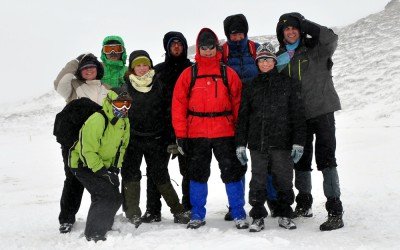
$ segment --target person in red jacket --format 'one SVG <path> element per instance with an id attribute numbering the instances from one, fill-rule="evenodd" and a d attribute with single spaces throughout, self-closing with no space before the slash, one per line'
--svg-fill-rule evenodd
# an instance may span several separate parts
<path id="1" fill-rule="evenodd" d="M 195 66 L 197 73 L 194 83 L 191 85 L 193 67 L 186 68 L 177 80 L 172 99 L 172 121 L 177 140 L 178 150 L 188 157 L 188 176 L 190 183 L 191 219 L 187 228 L 195 229 L 205 225 L 207 189 L 207 182 L 210 175 L 210 165 L 213 153 L 219 164 L 222 180 L 225 184 L 232 216 L 238 229 L 248 228 L 246 217 L 243 186 L 241 179 L 247 169 L 236 159 L 234 135 L 241 95 L 242 84 L 236 72 L 231 68 L 221 64 L 222 53 L 219 49 L 218 39 L 215 33 L 209 28 L 203 28 L 199 33 L 196 44 Z M 224 82 L 223 76 L 225 72 L 227 82 Z"/>

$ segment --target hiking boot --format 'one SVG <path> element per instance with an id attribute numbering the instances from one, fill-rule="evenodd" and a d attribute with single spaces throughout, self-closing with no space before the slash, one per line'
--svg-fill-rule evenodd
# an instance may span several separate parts
<path id="1" fill-rule="evenodd" d="M 59 232 L 62 234 L 69 233 L 71 232 L 73 224 L 71 223 L 62 223 L 59 228 Z"/>
<path id="2" fill-rule="evenodd" d="M 133 217 L 129 218 L 129 222 L 133 224 L 134 224 L 135 228 L 137 228 L 141 225 L 142 221 L 141 222 L 141 217 L 137 216 L 131 216 Z"/>
<path id="3" fill-rule="evenodd" d="M 148 211 L 145 212 L 145 213 L 140 219 L 142 223 L 146 223 L 159 222 L 161 221 L 161 214 L 159 213 L 153 214 Z"/>
<path id="4" fill-rule="evenodd" d="M 342 218 L 342 215 L 337 215 L 329 214 L 328 216 L 328 220 L 322 224 L 320 226 L 320 230 L 323 231 L 329 231 L 338 229 L 343 227 L 344 225 Z"/>
<path id="5" fill-rule="evenodd" d="M 231 209 L 228 207 L 229 210 L 224 217 L 224 220 L 227 221 L 233 221 L 234 220 L 231 214 Z"/>
<path id="6" fill-rule="evenodd" d="M 190 220 L 190 211 L 187 211 L 185 212 L 174 214 L 174 223 L 185 224 L 187 224 Z"/>
<path id="7" fill-rule="evenodd" d="M 103 235 L 97 235 L 89 236 L 85 235 L 85 236 L 87 240 L 87 241 L 91 241 L 93 240 L 96 244 L 97 242 L 98 241 L 106 241 L 106 237 Z"/>
<path id="8" fill-rule="evenodd" d="M 190 220 L 188 224 L 187 225 L 187 229 L 198 229 L 200 227 L 205 225 L 207 223 L 203 220 Z"/>
<path id="9" fill-rule="evenodd" d="M 262 218 L 258 218 L 260 219 L 253 219 L 253 221 L 251 225 L 249 227 L 249 232 L 259 232 L 264 229 L 264 219 Z"/>
<path id="10" fill-rule="evenodd" d="M 236 219 L 234 220 L 236 228 L 239 229 L 245 229 L 249 228 L 249 222 L 248 224 L 247 220 L 243 219 Z"/>
<path id="11" fill-rule="evenodd" d="M 295 224 L 290 218 L 286 217 L 280 217 L 278 220 L 279 226 L 287 229 L 295 229 L 297 228 Z"/>
<path id="12" fill-rule="evenodd" d="M 308 218 L 313 216 L 312 208 L 311 207 L 307 209 L 302 207 L 296 206 L 295 210 L 293 214 L 293 218 L 300 217 L 304 217 Z"/>

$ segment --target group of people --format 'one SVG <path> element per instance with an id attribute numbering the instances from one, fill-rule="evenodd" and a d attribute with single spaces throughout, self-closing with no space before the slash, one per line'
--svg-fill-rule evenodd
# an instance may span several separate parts
<path id="1" fill-rule="evenodd" d="M 55 90 L 66 100 L 67 105 L 56 117 L 54 132 L 61 146 L 66 178 L 60 204 L 60 233 L 71 232 L 85 187 L 90 194 L 92 201 L 86 222 L 85 235 L 87 240 L 106 240 L 105 235 L 112 227 L 115 215 L 121 205 L 128 221 L 138 227 L 143 223 L 161 222 L 161 196 L 169 207 L 175 223 L 186 224 L 188 229 L 197 229 L 206 224 L 206 204 L 212 152 L 218 162 L 230 209 L 224 218 L 233 221 L 237 229 L 247 229 L 251 232 L 258 232 L 264 229 L 264 220 L 267 216 L 266 201 L 272 217 L 279 217 L 278 225 L 287 229 L 296 229 L 295 217 L 312 217 L 311 170 L 315 135 L 315 157 L 318 170 L 322 171 L 328 218 L 320 227 L 323 232 L 343 227 L 343 212 L 335 152 L 336 145 L 334 112 L 341 109 L 340 102 L 332 81 L 332 56 L 337 46 L 338 36 L 330 29 L 305 19 L 301 14 L 295 12 L 282 15 L 277 23 L 276 34 L 280 45 L 277 54 L 272 43 L 259 44 L 248 39 L 248 22 L 243 14 L 229 15 L 223 23 L 227 40 L 221 47 L 217 35 L 209 28 L 200 29 L 196 41 L 195 63 L 187 59 L 188 44 L 182 33 L 175 31 L 167 32 L 164 37 L 165 61 L 154 66 L 150 56 L 144 49 L 131 52 L 125 67 L 127 56 L 123 40 L 117 36 L 108 36 L 103 40 L 100 63 L 93 54 L 82 54 L 65 66 L 54 81 Z M 168 168 L 169 159 L 178 158 L 180 172 L 182 176 L 182 203 L 171 183 Z M 247 221 L 245 208 L 245 176 L 248 160 L 246 147 L 251 153 L 251 174 L 249 197 L 251 224 Z M 140 168 L 144 156 L 146 162 L 147 188 L 146 210 L 143 215 L 139 205 L 142 174 Z M 293 189 L 293 178 L 298 193 L 296 198 Z M 295 211 L 290 206 L 296 201 Z M 122 180 L 120 190 L 119 172 Z"/>

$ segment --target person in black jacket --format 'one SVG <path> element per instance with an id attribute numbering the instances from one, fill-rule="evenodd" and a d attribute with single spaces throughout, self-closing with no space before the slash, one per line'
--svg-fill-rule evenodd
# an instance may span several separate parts
<path id="1" fill-rule="evenodd" d="M 157 187 L 158 191 L 163 197 L 169 207 L 171 212 L 174 216 L 174 222 L 184 224 L 188 223 L 189 219 L 189 214 L 185 212 L 183 207 L 171 183 L 168 171 L 168 163 L 170 155 L 167 151 L 169 140 L 167 133 L 168 121 L 167 102 L 165 96 L 165 91 L 162 84 L 155 76 L 152 61 L 148 53 L 143 50 L 136 50 L 131 53 L 129 57 L 129 68 L 126 75 L 126 81 L 122 88 L 126 90 L 133 99 L 131 108 L 129 114 L 129 118 L 131 127 L 130 140 L 123 166 L 121 171 L 122 179 L 124 201 L 123 206 L 127 218 L 137 227 L 141 224 L 141 213 L 139 205 L 140 197 L 140 184 L 141 176 L 140 165 L 144 156 L 147 166 L 146 170 L 148 179 Z"/>
<path id="2" fill-rule="evenodd" d="M 184 207 L 185 211 L 190 211 L 191 208 L 189 194 L 189 180 L 187 177 L 187 158 L 179 153 L 177 149 L 176 140 L 172 125 L 170 113 L 171 113 L 171 108 L 172 96 L 176 81 L 183 70 L 193 64 L 190 61 L 187 57 L 187 50 L 188 48 L 186 39 L 181 32 L 171 31 L 164 35 L 163 42 L 164 48 L 166 53 L 164 62 L 157 64 L 154 68 L 158 80 L 162 83 L 164 87 L 167 109 L 167 119 L 166 138 L 168 142 L 168 146 L 167 151 L 172 155 L 172 159 L 178 158 L 180 172 L 182 176 L 182 204 Z M 147 196 L 146 211 L 141 220 L 145 223 L 157 222 L 161 221 L 161 195 L 151 179 L 147 178 Z"/>
<path id="3" fill-rule="evenodd" d="M 246 145 L 249 149 L 252 161 L 252 177 L 250 182 L 249 201 L 252 208 L 249 214 L 253 219 L 249 232 L 258 232 L 264 228 L 264 219 L 268 214 L 264 204 L 266 200 L 266 185 L 268 170 L 272 173 L 273 180 L 277 193 L 277 203 L 274 211 L 279 218 L 279 226 L 289 229 L 295 229 L 297 225 L 291 220 L 292 212 L 291 205 L 294 201 L 293 182 L 293 162 L 297 162 L 301 158 L 306 132 L 304 109 L 301 97 L 301 88 L 299 82 L 278 73 L 275 67 L 276 61 L 273 46 L 269 43 L 260 45 L 257 51 L 256 61 L 260 72 L 257 77 L 253 79 L 250 85 L 245 85 L 243 89 L 236 132 L 237 157 L 243 164 L 247 162 Z"/>
<path id="4" fill-rule="evenodd" d="M 322 172 L 324 193 L 327 199 L 326 206 L 328 213 L 328 220 L 319 227 L 322 231 L 338 229 L 344 226 L 342 218 L 343 208 L 340 198 L 341 194 L 335 154 L 336 148 L 335 121 L 334 112 L 342 108 L 332 80 L 332 57 L 336 49 L 339 37 L 330 29 L 305 19 L 300 13 L 285 13 L 280 17 L 275 31 L 280 44 L 278 55 L 278 70 L 283 74 L 300 81 L 302 88 L 302 95 L 305 105 L 307 124 L 307 134 L 303 157 L 295 166 L 295 187 L 300 191 L 296 197 L 296 204 L 295 215 L 305 217 L 312 217 L 312 210 L 311 179 L 314 133 L 315 135 L 315 158 L 318 170 Z"/>

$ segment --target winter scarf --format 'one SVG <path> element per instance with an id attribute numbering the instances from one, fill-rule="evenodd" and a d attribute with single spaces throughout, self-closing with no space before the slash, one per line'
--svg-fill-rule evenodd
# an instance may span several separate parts
<path id="1" fill-rule="evenodd" d="M 286 51 L 287 52 L 283 53 L 277 57 L 277 68 L 279 72 L 288 64 L 290 60 L 293 56 L 296 48 L 298 47 L 300 43 L 300 39 L 298 39 L 295 43 L 291 44 L 287 44 L 285 45 L 286 49 Z"/>
<path id="2" fill-rule="evenodd" d="M 150 91 L 152 87 L 152 83 L 154 75 L 155 75 L 155 71 L 153 69 L 151 70 L 142 76 L 137 76 L 133 74 L 130 74 L 129 77 L 130 82 L 133 87 L 138 91 L 144 93 L 146 93 Z"/>

